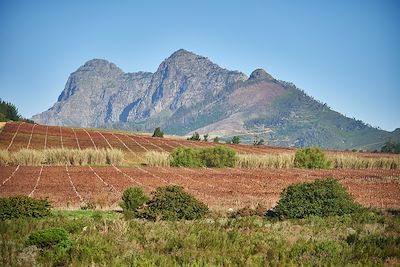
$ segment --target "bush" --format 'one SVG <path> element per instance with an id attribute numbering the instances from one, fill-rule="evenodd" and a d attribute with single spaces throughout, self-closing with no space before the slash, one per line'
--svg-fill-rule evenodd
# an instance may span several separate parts
<path id="1" fill-rule="evenodd" d="M 349 214 L 361 209 L 360 205 L 356 204 L 348 193 L 337 181 L 330 179 L 327 180 L 317 180 L 311 183 L 302 183 L 291 185 L 282 192 L 280 200 L 273 210 L 274 214 L 281 219 L 288 218 L 303 218 L 313 216 L 325 217 L 329 216 Z"/>
<path id="2" fill-rule="evenodd" d="M 218 143 L 220 142 L 220 139 L 217 135 L 214 139 L 213 137 L 213 142 Z"/>
<path id="3" fill-rule="evenodd" d="M 14 197 L 4 198 L 0 198 L 0 220 L 4 220 L 18 218 L 25 218 L 29 217 L 36 218 L 44 217 L 50 215 L 50 209 L 51 207 L 47 200 L 41 199 L 35 199 L 25 196 L 16 196 Z"/>
<path id="4" fill-rule="evenodd" d="M 194 132 L 190 138 L 187 138 L 187 140 L 196 141 L 200 141 L 200 139 L 201 141 L 200 136 L 198 132 L 195 132 L 195 134 Z"/>
<path id="5" fill-rule="evenodd" d="M 316 147 L 308 147 L 306 148 L 297 150 L 295 156 L 294 163 L 296 168 L 297 167 L 310 169 L 314 169 L 321 168 L 319 169 L 329 168 L 330 164 L 330 163 L 327 159 L 326 161 L 325 155 L 321 150 L 320 148 Z"/>
<path id="6" fill-rule="evenodd" d="M 157 127 L 154 132 L 152 136 L 153 137 L 162 137 L 160 138 L 164 137 L 164 133 L 165 132 L 161 131 L 160 127 Z"/>
<path id="7" fill-rule="evenodd" d="M 122 197 L 122 201 L 120 205 L 126 214 L 127 213 L 136 213 L 137 210 L 145 203 L 150 199 L 145 195 L 145 194 L 142 188 L 138 187 L 130 187 L 124 191 Z"/>
<path id="8" fill-rule="evenodd" d="M 185 148 L 179 147 L 175 149 L 174 149 L 171 154 L 171 166 L 178 167 L 187 167 L 191 168 L 202 167 L 204 166 L 199 155 L 199 150 L 197 150 L 190 148 Z"/>
<path id="9" fill-rule="evenodd" d="M 381 152 L 385 153 L 389 153 L 400 154 L 400 143 L 397 143 L 392 141 L 389 141 L 385 142 L 384 146 L 382 146 L 381 151 Z"/>
<path id="10" fill-rule="evenodd" d="M 236 136 L 234 136 L 231 141 L 232 144 L 240 144 L 240 137 Z"/>
<path id="11" fill-rule="evenodd" d="M 208 207 L 204 204 L 189 194 L 184 191 L 182 187 L 178 186 L 167 186 L 165 187 L 159 187 L 153 194 L 152 198 L 143 209 L 139 211 L 139 216 L 153 221 L 160 220 L 188 220 L 199 219 L 205 216 L 208 212 Z"/>
<path id="12" fill-rule="evenodd" d="M 56 245 L 65 245 L 71 242 L 70 241 L 68 234 L 65 229 L 59 228 L 50 228 L 48 229 L 35 231 L 29 235 L 27 243 L 29 245 L 33 245 L 40 248 L 50 248 Z"/>
<path id="13" fill-rule="evenodd" d="M 193 168 L 200 167 L 214 167 L 218 168 L 227 167 L 234 167 L 236 159 L 236 152 L 232 149 L 227 147 L 221 146 L 214 146 L 216 147 L 204 148 L 200 149 L 184 148 L 178 148 L 174 150 L 171 154 L 171 166 L 180 167 L 180 166 Z"/>
<path id="14" fill-rule="evenodd" d="M 236 159 L 236 152 L 232 149 L 227 147 L 221 146 L 216 146 L 214 147 L 201 149 L 199 153 L 200 159 L 204 166 L 209 167 L 219 168 L 226 167 L 234 167 Z"/>

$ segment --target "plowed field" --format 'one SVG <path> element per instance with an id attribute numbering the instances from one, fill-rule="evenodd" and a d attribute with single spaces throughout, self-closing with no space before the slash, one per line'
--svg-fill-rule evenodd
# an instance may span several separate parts
<path id="1" fill-rule="evenodd" d="M 0 196 L 23 195 L 30 195 L 38 198 L 47 197 L 55 207 L 78 207 L 83 203 L 91 201 L 105 208 L 117 206 L 123 190 L 130 186 L 142 186 L 147 193 L 151 193 L 156 187 L 171 184 L 183 186 L 186 190 L 205 202 L 214 209 L 238 208 L 247 205 L 254 205 L 258 203 L 271 207 L 278 201 L 280 192 L 290 184 L 299 182 L 310 181 L 322 177 L 331 177 L 338 180 L 354 197 L 357 201 L 365 206 L 392 208 L 400 208 L 400 170 L 317 170 L 313 171 L 296 169 L 276 170 L 224 169 L 195 169 L 173 168 L 125 167 L 42 167 L 21 167 L 10 166 L 8 167 L 0 167 Z"/>

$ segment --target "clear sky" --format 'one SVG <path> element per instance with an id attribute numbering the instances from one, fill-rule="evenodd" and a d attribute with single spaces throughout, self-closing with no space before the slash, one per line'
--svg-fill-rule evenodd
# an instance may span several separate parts
<path id="1" fill-rule="evenodd" d="M 127 73 L 141 70 L 154 72 L 162 61 L 176 50 L 182 48 L 207 57 L 224 68 L 241 71 L 249 75 L 253 69 L 261 67 L 278 79 L 292 82 L 320 101 L 325 102 L 335 110 L 386 130 L 392 130 L 400 126 L 400 0 L 324 1 L 233 1 L 200 0 L 196 1 L 95 1 L 85 0 L 55 1 L 36 1 L 0 0 L 0 97 L 16 104 L 23 116 L 30 117 L 51 107 L 63 89 L 69 75 L 85 62 L 93 58 L 104 58 L 116 64 Z"/>

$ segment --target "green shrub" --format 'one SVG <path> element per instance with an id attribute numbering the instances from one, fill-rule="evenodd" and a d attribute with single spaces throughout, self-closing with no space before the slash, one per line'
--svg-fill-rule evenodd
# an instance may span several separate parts
<path id="1" fill-rule="evenodd" d="M 153 137 L 162 137 L 160 138 L 164 137 L 164 133 L 165 132 L 161 131 L 160 127 L 157 127 L 154 132 L 152 136 Z"/>
<path id="2" fill-rule="evenodd" d="M 297 150 L 296 152 L 294 161 L 295 167 L 311 169 L 316 169 L 321 168 L 319 169 L 329 168 L 330 164 L 330 162 L 326 159 L 325 155 L 320 148 L 316 147 L 308 147 L 306 148 Z"/>
<path id="3" fill-rule="evenodd" d="M 209 167 L 219 168 L 226 167 L 234 167 L 236 159 L 236 152 L 232 149 L 227 147 L 221 146 L 213 146 L 215 147 L 205 148 L 200 150 L 199 154 L 201 161 L 202 162 L 204 166 Z"/>
<path id="4" fill-rule="evenodd" d="M 171 154 L 171 166 L 178 167 L 188 167 L 190 168 L 203 167 L 204 165 L 201 160 L 199 154 L 199 150 L 191 149 L 193 148 L 185 148 L 179 147 L 175 149 L 174 149 Z"/>
<path id="5" fill-rule="evenodd" d="M 130 187 L 124 191 L 122 197 L 122 201 L 120 205 L 126 214 L 127 213 L 136 213 L 137 209 L 140 207 L 150 199 L 145 195 L 145 194 L 142 188 L 138 187 Z"/>
<path id="6" fill-rule="evenodd" d="M 232 144 L 239 144 L 240 142 L 240 137 L 238 136 L 234 136 L 231 141 Z"/>
<path id="7" fill-rule="evenodd" d="M 227 147 L 221 146 L 217 146 L 213 147 L 199 149 L 185 148 L 178 148 L 171 152 L 171 166 L 180 167 L 188 167 L 192 168 L 201 167 L 214 167 L 218 168 L 227 167 L 234 167 L 236 159 L 236 152 L 232 149 Z"/>
<path id="8" fill-rule="evenodd" d="M 0 220 L 4 220 L 18 218 L 25 218 L 30 217 L 35 218 L 44 217 L 50 215 L 50 209 L 51 207 L 47 200 L 41 199 L 35 199 L 25 196 L 16 196 L 14 197 L 4 198 L 0 198 Z"/>
<path id="9" fill-rule="evenodd" d="M 178 186 L 168 186 L 164 187 L 160 187 L 154 192 L 151 200 L 147 202 L 146 206 L 140 210 L 140 217 L 155 221 L 158 220 L 188 220 L 199 219 L 205 216 L 208 212 L 208 207 L 204 204 L 189 194 L 184 191 L 182 187 Z"/>
<path id="10" fill-rule="evenodd" d="M 35 231 L 29 235 L 27 243 L 29 245 L 33 245 L 40 248 L 50 248 L 56 245 L 66 245 L 71 242 L 70 241 L 68 234 L 65 229 L 59 228 L 50 228 L 48 229 Z"/>
<path id="11" fill-rule="evenodd" d="M 330 179 L 326 180 L 317 180 L 311 183 L 302 183 L 291 185 L 282 192 L 280 200 L 273 210 L 275 215 L 280 218 L 303 218 L 313 216 L 325 217 L 329 216 L 349 214 L 362 209 L 359 205 L 355 203 L 348 193 L 337 181 Z"/>
<path id="12" fill-rule="evenodd" d="M 194 132 L 190 138 L 187 138 L 187 140 L 196 141 L 200 141 L 200 139 L 201 141 L 200 136 L 198 132 Z"/>
<path id="13" fill-rule="evenodd" d="M 218 143 L 220 142 L 220 139 L 217 135 L 214 139 L 213 137 L 213 142 Z"/>

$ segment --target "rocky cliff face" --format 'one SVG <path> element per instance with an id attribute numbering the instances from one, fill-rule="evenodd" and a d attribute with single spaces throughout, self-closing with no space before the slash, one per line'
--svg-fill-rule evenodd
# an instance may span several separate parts
<path id="1" fill-rule="evenodd" d="M 33 117 L 34 121 L 44 124 L 89 127 L 109 127 L 147 131 L 151 131 L 156 127 L 160 126 L 169 133 L 184 135 L 196 131 L 221 136 L 241 135 L 243 140 L 251 141 L 255 135 L 265 139 L 271 144 L 287 146 L 296 146 L 317 145 L 329 148 L 346 148 L 363 146 L 379 141 L 390 133 L 370 127 L 359 121 L 347 118 L 316 101 L 290 83 L 279 81 L 262 69 L 255 70 L 248 79 L 244 73 L 223 69 L 206 58 L 181 49 L 162 62 L 155 73 L 143 72 L 125 73 L 114 64 L 102 59 L 94 59 L 87 62 L 70 75 L 65 87 L 54 106 L 48 110 Z"/>

